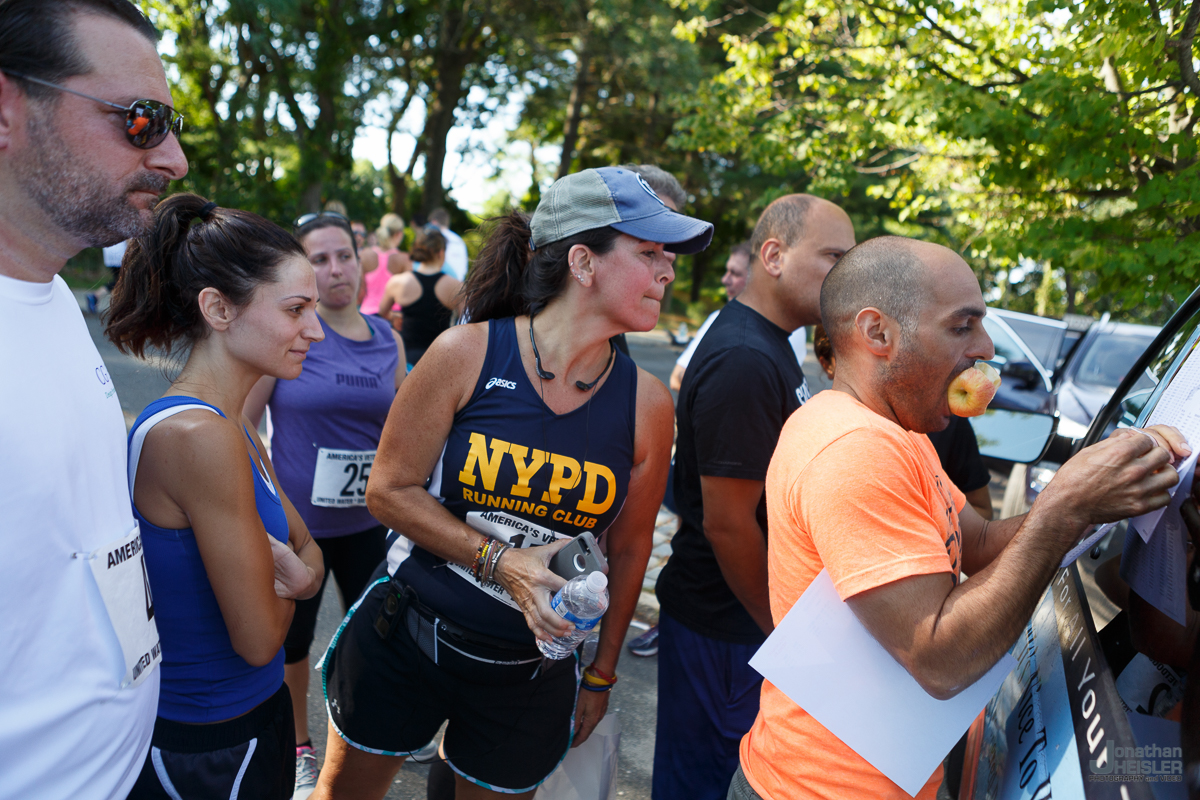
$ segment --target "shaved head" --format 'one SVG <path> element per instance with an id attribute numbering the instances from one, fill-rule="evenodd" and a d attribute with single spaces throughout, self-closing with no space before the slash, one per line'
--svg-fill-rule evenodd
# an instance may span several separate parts
<path id="1" fill-rule="evenodd" d="M 953 249 L 893 235 L 868 240 L 849 250 L 830 271 L 821 287 L 821 314 L 837 362 L 833 389 L 850 392 L 871 409 L 911 431 L 926 433 L 944 429 L 951 419 L 946 392 L 954 377 L 978 361 L 994 358 L 994 348 L 981 322 L 987 311 L 977 279 L 970 266 Z"/>
<path id="2" fill-rule="evenodd" d="M 841 258 L 827 276 L 822 285 L 820 300 L 822 321 L 836 354 L 839 341 L 853 333 L 856 315 L 864 308 L 873 307 L 897 321 L 906 334 L 914 330 L 925 301 L 925 288 L 928 269 L 921 255 L 929 255 L 928 250 L 945 248 L 898 236 L 884 236 L 868 240 L 854 247 Z"/>

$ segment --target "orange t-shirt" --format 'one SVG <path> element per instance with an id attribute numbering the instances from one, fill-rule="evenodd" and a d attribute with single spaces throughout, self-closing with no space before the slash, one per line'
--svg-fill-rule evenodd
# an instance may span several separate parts
<path id="1" fill-rule="evenodd" d="M 927 436 L 905 430 L 841 391 L 819 392 L 789 418 L 783 429 L 765 480 L 768 515 L 770 600 L 773 619 L 777 625 L 824 567 L 842 599 L 909 576 L 951 572 L 957 582 L 961 560 L 961 538 L 958 516 L 967 499 L 948 479 Z M 767 800 L 792 800 L 796 798 L 848 798 L 908 800 L 909 795 L 841 741 L 772 684 L 764 680 L 758 717 L 740 745 L 740 761 L 751 787 Z M 934 799 L 943 773 L 940 766 L 916 797 Z"/>

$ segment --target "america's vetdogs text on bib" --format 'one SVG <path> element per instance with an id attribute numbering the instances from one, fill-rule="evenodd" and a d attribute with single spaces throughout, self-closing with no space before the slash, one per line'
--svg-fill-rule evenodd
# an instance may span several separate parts
<path id="1" fill-rule="evenodd" d="M 161 661 L 161 647 L 154 616 L 154 607 L 143 553 L 139 527 L 135 525 L 129 533 L 88 554 L 76 554 L 88 560 L 124 656 L 125 672 L 120 681 L 121 688 L 136 686 L 146 678 Z"/>

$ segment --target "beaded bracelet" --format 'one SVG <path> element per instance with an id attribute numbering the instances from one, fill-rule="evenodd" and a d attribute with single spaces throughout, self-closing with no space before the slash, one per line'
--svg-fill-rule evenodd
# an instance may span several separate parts
<path id="1" fill-rule="evenodd" d="M 485 537 L 480 543 L 470 568 L 472 574 L 478 581 L 484 554 L 490 541 L 490 537 Z"/>

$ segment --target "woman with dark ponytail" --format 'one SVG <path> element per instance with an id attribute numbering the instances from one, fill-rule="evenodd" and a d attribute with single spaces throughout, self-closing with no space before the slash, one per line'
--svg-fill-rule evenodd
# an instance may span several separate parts
<path id="1" fill-rule="evenodd" d="M 450 326 L 452 312 L 461 310 L 458 304 L 461 281 L 443 271 L 446 252 L 446 240 L 441 231 L 431 224 L 417 232 L 411 252 L 414 263 L 410 271 L 393 276 L 387 283 L 379 308 L 379 315 L 394 322 L 402 321 L 398 328 L 403 339 L 409 365 L 415 365 L 434 340 Z M 400 312 L 393 316 L 393 306 L 400 306 Z"/>
<path id="2" fill-rule="evenodd" d="M 310 345 L 324 337 L 315 313 L 316 287 L 313 270 L 297 240 L 273 224 L 249 212 L 221 208 L 194 195 L 180 193 L 159 203 L 151 231 L 131 243 L 114 291 L 106 334 L 120 349 L 141 356 L 149 347 L 187 360 L 166 394 L 143 410 L 130 433 L 129 478 L 162 649 L 161 691 L 152 747 L 130 798 L 187 797 L 199 786 L 209 793 L 284 800 L 292 795 L 295 759 L 291 701 L 283 684 L 283 643 L 297 600 L 313 596 L 323 579 L 322 554 L 282 490 L 260 439 L 241 413 L 248 392 L 263 375 L 295 379 Z"/>
<path id="3" fill-rule="evenodd" d="M 393 530 L 388 558 L 329 646 L 322 668 L 331 722 L 327 756 L 314 798 L 383 798 L 404 758 L 423 747 L 448 719 L 439 754 L 453 769 L 459 799 L 511 795 L 529 797 L 565 756 L 570 745 L 584 742 L 605 712 L 622 643 L 640 592 L 669 461 L 673 409 L 668 389 L 608 343 L 616 333 L 652 330 L 673 271 L 665 251 L 693 254 L 709 244 L 712 225 L 670 211 L 635 174 L 619 168 L 603 168 L 566 176 L 548 189 L 531 220 L 515 212 L 497 222 L 463 289 L 471 324 L 452 327 L 436 339 L 397 393 L 372 470 L 366 501 L 374 517 Z M 575 653 L 561 660 L 544 659 L 536 643 L 568 634 L 574 627 L 549 605 L 566 580 L 548 569 L 550 560 L 572 537 L 593 534 L 607 558 L 611 599 L 594 662 L 583 669 Z"/>

